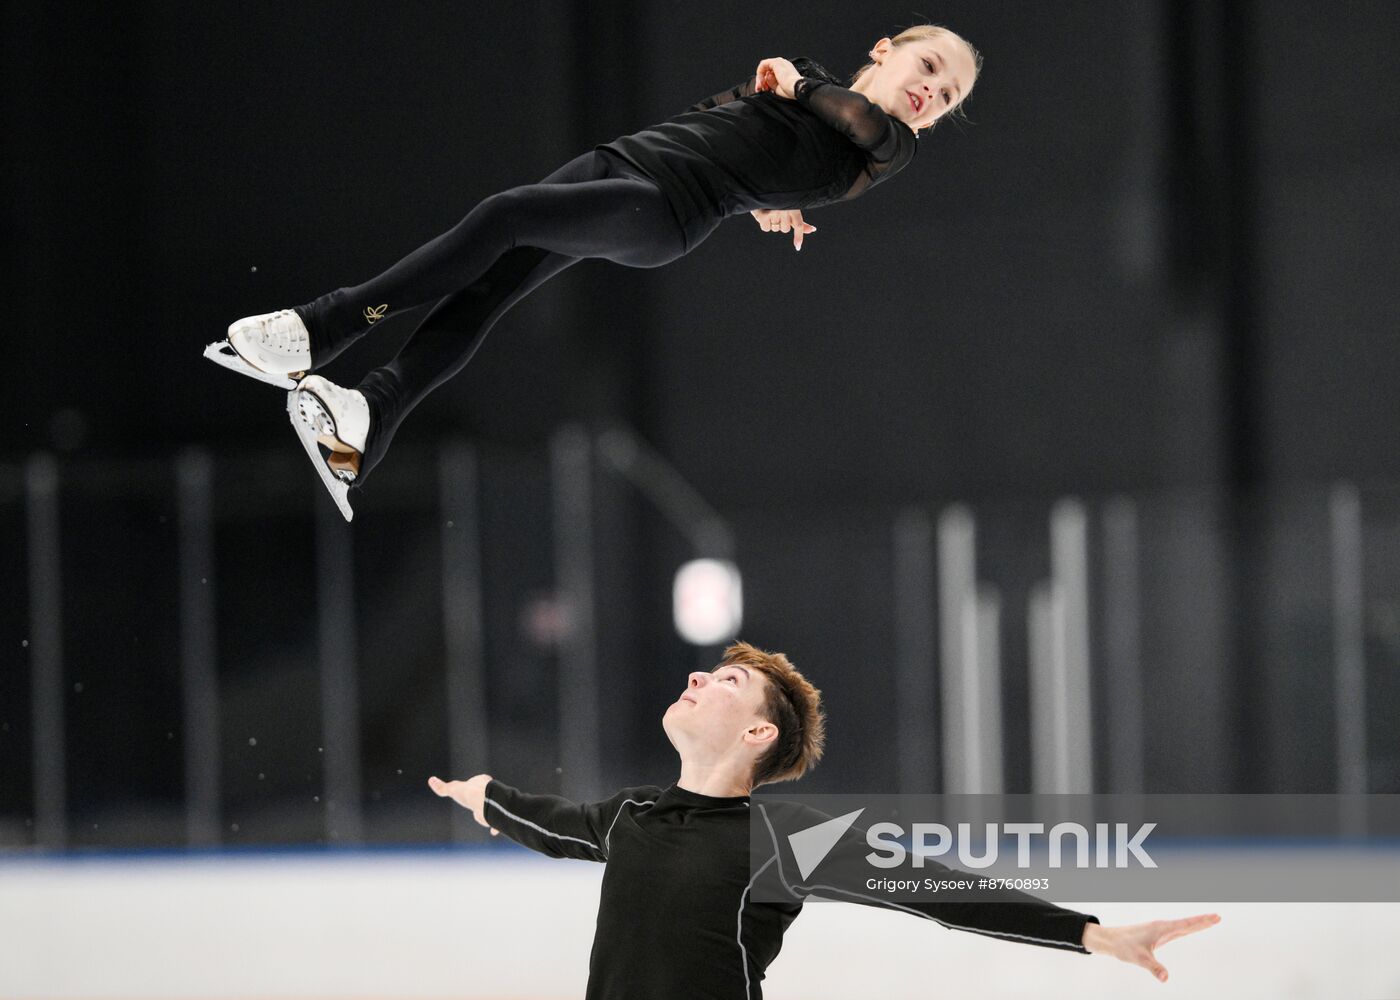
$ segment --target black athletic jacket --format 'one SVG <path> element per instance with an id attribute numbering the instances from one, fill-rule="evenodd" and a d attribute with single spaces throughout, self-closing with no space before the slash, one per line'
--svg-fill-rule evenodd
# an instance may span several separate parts
<path id="1" fill-rule="evenodd" d="M 829 73 L 810 60 L 799 58 L 793 62 L 801 74 L 792 101 L 770 92 L 755 92 L 753 78 L 700 102 L 669 120 L 596 147 L 623 157 L 658 184 L 666 195 L 686 231 L 688 249 L 696 235 L 706 232 L 721 218 L 758 209 L 808 209 L 857 196 L 902 169 L 915 156 L 916 140 L 911 128 L 859 94 L 839 85 Z"/>
<path id="2" fill-rule="evenodd" d="M 591 1000 L 758 1000 L 766 968 L 780 951 L 783 935 L 809 894 L 899 909 L 949 927 L 1026 943 L 1082 952 L 1084 924 L 1097 919 L 1009 890 L 1000 897 L 1012 902 L 893 903 L 873 895 L 831 891 L 802 882 L 786 839 L 775 837 L 773 855 L 750 871 L 750 811 L 769 809 L 762 799 L 708 797 L 676 787 L 643 786 L 624 789 L 601 803 L 577 804 L 556 796 L 527 794 L 494 779 L 486 789 L 486 818 L 496 829 L 523 845 L 550 856 L 584 859 L 606 863 L 586 995 Z M 767 879 L 788 900 L 780 903 L 754 902 L 751 891 L 756 878 Z M 833 851 L 869 852 L 862 833 L 853 829 Z"/>

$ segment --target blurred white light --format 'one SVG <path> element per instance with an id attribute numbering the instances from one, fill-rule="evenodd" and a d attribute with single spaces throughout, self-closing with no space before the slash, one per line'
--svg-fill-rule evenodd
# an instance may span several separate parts
<path id="1" fill-rule="evenodd" d="M 736 566 L 729 562 L 711 559 L 697 559 L 684 564 L 676 573 L 673 589 L 673 614 L 676 628 L 681 637 L 693 644 L 702 646 L 718 644 L 737 635 L 742 619 L 742 593 L 741 576 Z"/>

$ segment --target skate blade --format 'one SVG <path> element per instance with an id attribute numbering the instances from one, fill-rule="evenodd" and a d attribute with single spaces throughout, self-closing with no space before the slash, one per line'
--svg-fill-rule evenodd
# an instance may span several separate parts
<path id="1" fill-rule="evenodd" d="M 256 368 L 243 359 L 227 340 L 209 344 L 204 351 L 204 357 L 231 370 L 266 383 L 286 389 L 294 389 L 297 383 L 291 376 L 264 372 Z"/>
<path id="2" fill-rule="evenodd" d="M 337 476 L 321 453 L 318 438 L 322 436 L 334 437 L 334 421 L 316 396 L 307 390 L 294 390 L 288 394 L 287 409 L 292 426 L 325 487 L 347 522 L 353 521 L 353 513 L 348 497 L 349 483 Z"/>

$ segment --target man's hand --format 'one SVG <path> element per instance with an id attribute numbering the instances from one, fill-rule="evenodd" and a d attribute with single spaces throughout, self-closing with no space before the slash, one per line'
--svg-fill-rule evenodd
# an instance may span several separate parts
<path id="1" fill-rule="evenodd" d="M 1175 939 L 1213 926 L 1221 920 L 1218 914 L 1204 914 L 1193 917 L 1118 927 L 1104 927 L 1091 923 L 1085 925 L 1082 944 L 1092 954 L 1106 954 L 1147 969 L 1161 982 L 1167 982 L 1168 972 L 1155 958 L 1154 949 Z"/>
<path id="2" fill-rule="evenodd" d="M 800 210 L 755 210 L 750 213 L 757 220 L 763 232 L 793 232 L 795 250 L 800 251 L 805 233 L 816 232 L 816 227 L 804 222 Z"/>
<path id="3" fill-rule="evenodd" d="M 479 774 L 466 780 L 443 781 L 435 776 L 429 778 L 428 783 L 431 789 L 440 797 L 448 797 L 470 810 L 479 825 L 489 828 L 492 835 L 498 835 L 499 830 L 492 828 L 485 818 L 484 812 L 486 787 L 493 778 L 487 774 Z"/>
<path id="4" fill-rule="evenodd" d="M 757 66 L 755 80 L 755 92 L 772 91 L 779 96 L 790 100 L 795 98 L 794 86 L 801 75 L 792 62 L 779 56 L 762 60 Z"/>

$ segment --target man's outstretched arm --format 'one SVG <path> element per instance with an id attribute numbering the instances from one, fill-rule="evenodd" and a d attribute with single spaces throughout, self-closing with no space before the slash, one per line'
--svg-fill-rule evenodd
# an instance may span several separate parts
<path id="1" fill-rule="evenodd" d="M 429 778 L 429 786 L 438 796 L 451 798 L 471 811 L 478 824 L 491 829 L 492 834 L 503 832 L 514 841 L 546 855 L 603 862 L 607 860 L 609 830 L 626 800 L 638 791 L 630 788 L 602 802 L 579 804 L 555 795 L 539 795 L 522 792 L 486 774 L 480 774 L 462 781 L 443 781 L 436 777 Z"/>
<path id="2" fill-rule="evenodd" d="M 1155 958 L 1154 949 L 1176 938 L 1208 928 L 1219 922 L 1218 914 L 1205 914 L 1182 919 L 1119 927 L 1101 927 L 1097 917 L 1065 908 L 1023 892 L 1010 889 L 988 890 L 975 901 L 894 901 L 859 886 L 831 885 L 822 879 L 820 866 L 808 879 L 801 879 L 787 839 L 778 835 L 771 825 L 778 877 L 795 896 L 812 895 L 899 910 L 932 919 L 946 927 L 1018 942 L 1091 954 L 1106 954 L 1145 968 L 1164 983 L 1168 972 Z M 835 871 L 857 871 L 870 850 L 864 830 L 850 826 L 827 856 L 838 861 Z M 974 882 L 978 877 L 925 859 L 923 870 L 929 878 Z M 814 811 L 801 821 L 785 820 L 783 828 L 808 828 L 830 818 Z"/>
<path id="3" fill-rule="evenodd" d="M 775 871 L 787 891 L 798 897 L 809 895 L 893 909 L 929 918 L 948 928 L 987 935 L 1010 941 L 1086 953 L 1083 942 L 1086 926 L 1098 923 L 1094 916 L 1063 908 L 1023 892 L 1009 889 L 988 890 L 974 901 L 946 900 L 892 900 L 878 891 L 851 881 L 849 873 L 870 870 L 866 858 L 870 852 L 865 829 L 849 826 L 818 867 L 803 879 L 789 840 L 776 830 L 807 829 L 829 821 L 830 817 L 804 806 L 790 806 L 777 813 L 772 805 L 760 805 L 759 813 L 768 826 L 776 862 Z M 929 877 L 941 879 L 972 878 L 926 858 L 923 870 Z M 823 872 L 845 873 L 845 877 L 823 877 Z"/>

